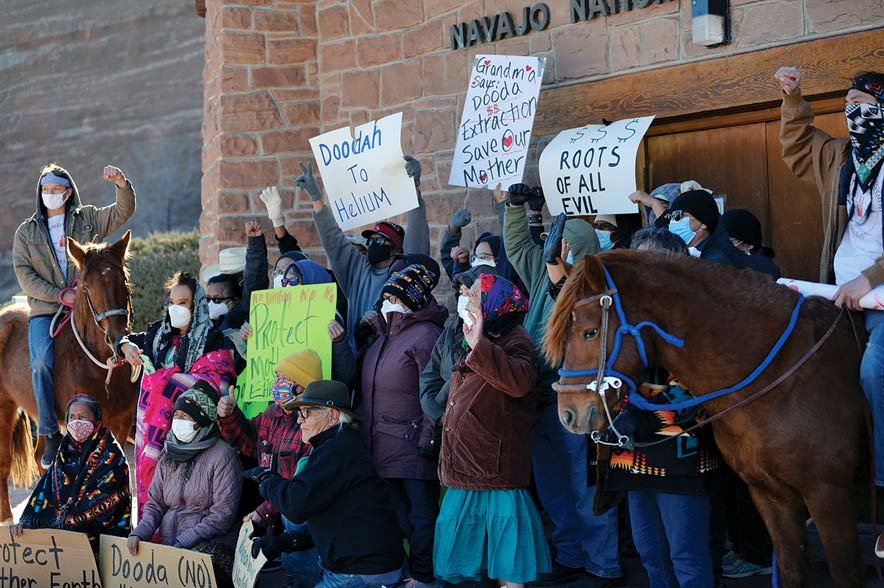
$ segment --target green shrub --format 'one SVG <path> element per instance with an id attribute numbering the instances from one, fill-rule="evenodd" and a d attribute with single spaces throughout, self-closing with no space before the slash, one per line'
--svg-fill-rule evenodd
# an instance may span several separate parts
<path id="1" fill-rule="evenodd" d="M 133 238 L 129 247 L 130 259 L 128 265 L 131 271 L 132 293 L 132 301 L 135 313 L 132 329 L 136 332 L 143 331 L 149 323 L 161 319 L 166 299 L 162 286 L 168 278 L 178 271 L 188 271 L 197 276 L 201 266 L 199 258 L 199 244 L 200 236 L 197 231 L 183 233 L 158 233 L 145 238 Z"/>

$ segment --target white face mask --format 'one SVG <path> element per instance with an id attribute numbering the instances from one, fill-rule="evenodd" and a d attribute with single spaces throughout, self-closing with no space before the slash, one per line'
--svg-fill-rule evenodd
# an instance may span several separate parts
<path id="1" fill-rule="evenodd" d="M 461 295 L 458 297 L 457 310 L 458 315 L 468 327 L 472 327 L 473 321 L 470 315 L 467 310 L 467 308 L 469 301 L 469 297 L 465 295 Z"/>
<path id="2" fill-rule="evenodd" d="M 60 194 L 54 194 L 46 192 L 42 192 L 42 200 L 45 207 L 49 210 L 55 210 L 59 209 L 64 206 L 65 201 L 64 192 Z"/>
<path id="3" fill-rule="evenodd" d="M 172 422 L 172 430 L 176 438 L 183 443 L 190 443 L 196 436 L 198 432 L 196 423 L 188 420 L 175 418 Z"/>
<path id="4" fill-rule="evenodd" d="M 172 304 L 168 308 L 168 312 L 171 326 L 175 328 L 182 328 L 188 326 L 191 319 L 191 311 L 184 306 Z"/>
<path id="5" fill-rule="evenodd" d="M 485 259 L 475 258 L 471 263 L 471 267 L 485 266 L 492 267 L 496 267 L 496 261 L 493 259 Z"/>
<path id="6" fill-rule="evenodd" d="M 284 277 L 282 275 L 278 275 L 274 277 L 273 282 L 273 288 L 279 288 L 283 287 L 283 281 Z"/>
<path id="7" fill-rule="evenodd" d="M 392 303 L 388 300 L 384 300 L 381 308 L 381 312 L 386 320 L 389 320 L 389 314 L 393 312 L 405 313 L 409 313 L 411 311 L 400 304 L 396 304 Z"/>
<path id="8" fill-rule="evenodd" d="M 228 305 L 225 303 L 208 302 L 208 308 L 209 316 L 211 320 L 216 320 L 229 313 Z"/>

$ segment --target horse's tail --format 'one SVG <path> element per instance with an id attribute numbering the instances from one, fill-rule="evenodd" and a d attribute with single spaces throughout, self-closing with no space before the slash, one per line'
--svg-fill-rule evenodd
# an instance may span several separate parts
<path id="1" fill-rule="evenodd" d="M 37 478 L 38 470 L 33 449 L 31 427 L 29 418 L 25 411 L 18 409 L 12 437 L 11 466 L 11 478 L 13 485 L 22 488 L 29 488 Z"/>

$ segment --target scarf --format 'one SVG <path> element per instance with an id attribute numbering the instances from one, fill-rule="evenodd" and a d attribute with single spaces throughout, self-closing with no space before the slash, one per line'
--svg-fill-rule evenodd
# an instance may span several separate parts
<path id="1" fill-rule="evenodd" d="M 184 443 L 177 439 L 173 431 L 169 431 L 166 437 L 163 453 L 160 458 L 160 465 L 171 464 L 173 468 L 182 467 L 182 479 L 187 482 L 191 475 L 195 458 L 207 449 L 213 446 L 220 439 L 220 433 L 217 424 L 213 423 L 211 426 L 201 428 L 192 442 Z"/>
<path id="2" fill-rule="evenodd" d="M 213 328 L 213 324 L 209 316 L 208 305 L 204 291 L 198 283 L 194 294 L 192 318 L 187 332 L 180 336 L 180 341 L 174 353 L 174 363 L 180 366 L 183 357 L 183 371 L 189 372 L 194 363 L 203 355 L 205 346 L 209 331 Z M 165 357 L 165 351 L 171 345 L 173 337 L 178 330 L 172 328 L 166 308 L 160 329 L 152 342 L 153 357 L 160 359 Z"/>
<path id="3" fill-rule="evenodd" d="M 884 74 L 867 73 L 856 76 L 850 88 L 870 94 L 876 99 L 877 104 L 849 104 L 844 108 L 852 147 L 852 158 L 859 185 L 863 192 L 867 191 L 884 156 Z"/>
<path id="4" fill-rule="evenodd" d="M 93 434 L 81 444 L 76 443 L 66 434 L 52 464 L 37 484 L 19 521 L 27 528 L 37 529 L 44 528 L 65 530 L 87 534 L 94 551 L 98 551 L 99 534 L 106 534 L 126 537 L 130 530 L 130 518 L 131 502 L 129 490 L 129 472 L 124 453 L 106 427 L 98 426 Z"/>

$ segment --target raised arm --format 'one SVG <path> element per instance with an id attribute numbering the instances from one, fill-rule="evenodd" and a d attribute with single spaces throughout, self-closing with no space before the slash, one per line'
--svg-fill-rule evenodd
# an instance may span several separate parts
<path id="1" fill-rule="evenodd" d="M 120 228 L 128 219 L 132 217 L 136 209 L 136 196 L 131 183 L 119 168 L 109 165 L 104 167 L 103 174 L 104 180 L 115 183 L 116 191 L 116 203 L 97 209 L 97 231 L 102 239 Z"/>
<path id="2" fill-rule="evenodd" d="M 430 255 L 430 238 L 425 205 L 420 188 L 421 165 L 413 156 L 405 156 L 406 170 L 409 176 L 413 178 L 417 192 L 418 207 L 408 212 L 406 218 L 408 222 L 403 244 L 403 253 L 408 254 L 415 254 Z"/>

